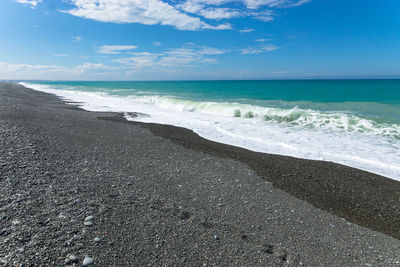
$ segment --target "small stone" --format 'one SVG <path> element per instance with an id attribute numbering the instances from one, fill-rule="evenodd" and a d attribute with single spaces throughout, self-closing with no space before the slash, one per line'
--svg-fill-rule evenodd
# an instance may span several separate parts
<path id="1" fill-rule="evenodd" d="M 64 262 L 67 266 L 68 265 L 71 263 L 71 260 L 68 258 L 66 258 Z"/>
<path id="2" fill-rule="evenodd" d="M 219 240 L 219 237 L 216 235 L 214 235 L 214 240 Z"/>
<path id="3" fill-rule="evenodd" d="M 78 257 L 72 254 L 67 258 L 72 262 L 73 262 L 73 263 L 78 261 Z"/>
<path id="4" fill-rule="evenodd" d="M 87 216 L 84 221 L 92 221 L 94 218 L 94 216 L 90 215 L 91 216 Z"/>
<path id="5" fill-rule="evenodd" d="M 78 198 L 78 199 L 75 200 L 75 203 L 78 204 L 82 203 L 82 200 Z"/>
<path id="6" fill-rule="evenodd" d="M 4 229 L 0 230 L 0 236 L 3 235 L 7 234 L 6 233 L 6 231 L 7 230 Z"/>
<path id="7" fill-rule="evenodd" d="M 93 226 L 93 222 L 91 221 L 86 221 L 85 220 L 84 225 L 89 227 Z"/>
<path id="8" fill-rule="evenodd" d="M 102 240 L 98 237 L 97 237 L 95 238 L 94 239 L 95 242 L 100 242 Z"/>
<path id="9" fill-rule="evenodd" d="M 7 266 L 8 265 L 8 261 L 4 259 L 5 260 L 1 260 L 0 262 L 3 266 Z"/>
<path id="10" fill-rule="evenodd" d="M 94 264 L 94 259 L 93 259 L 89 257 L 85 257 L 83 261 L 83 266 L 89 266 Z"/>

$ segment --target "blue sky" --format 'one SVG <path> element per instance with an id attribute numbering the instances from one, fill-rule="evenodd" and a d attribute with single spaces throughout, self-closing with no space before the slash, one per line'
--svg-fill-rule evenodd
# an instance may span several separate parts
<path id="1" fill-rule="evenodd" d="M 214 79 L 274 79 L 297 78 L 352 78 L 356 77 L 383 78 L 400 78 L 400 1 L 394 0 L 197 0 L 0 0 L 0 79 L 89 80 L 139 80 Z"/>

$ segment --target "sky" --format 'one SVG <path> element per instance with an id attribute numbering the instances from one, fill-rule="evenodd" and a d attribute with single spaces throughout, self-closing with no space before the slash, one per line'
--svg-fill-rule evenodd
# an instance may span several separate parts
<path id="1" fill-rule="evenodd" d="M 0 0 L 0 79 L 7 80 L 197 80 L 234 79 L 298 79 L 321 78 L 400 78 L 400 0 L 395 0 Z"/>

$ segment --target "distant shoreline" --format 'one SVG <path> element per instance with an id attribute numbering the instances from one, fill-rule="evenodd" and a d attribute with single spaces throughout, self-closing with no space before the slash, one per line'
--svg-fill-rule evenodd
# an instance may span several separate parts
<path id="1" fill-rule="evenodd" d="M 282 78 L 260 79 L 207 79 L 201 80 L 197 79 L 189 80 L 184 79 L 180 80 L 170 79 L 172 80 L 56 80 L 51 80 L 29 79 L 25 80 L 17 79 L 10 80 L 6 79 L 0 79 L 0 82 L 10 82 L 14 83 L 21 82 L 30 82 L 28 81 L 35 82 L 173 82 L 200 81 L 204 82 L 211 81 L 267 81 L 331 81 L 329 80 L 335 81 L 342 80 L 346 81 L 351 80 L 400 80 L 400 77 L 387 78 L 383 77 L 357 77 L 353 78 L 339 77 L 325 77 L 320 78 L 317 77 L 313 78 Z"/>

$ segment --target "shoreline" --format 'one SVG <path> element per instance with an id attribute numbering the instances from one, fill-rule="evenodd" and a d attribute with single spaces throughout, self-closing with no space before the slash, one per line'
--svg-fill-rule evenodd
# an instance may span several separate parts
<path id="1" fill-rule="evenodd" d="M 142 96 L 136 95 L 134 87 L 141 90 L 143 84 L 125 83 L 113 85 L 126 89 L 126 93 L 111 90 L 112 84 L 104 84 L 107 92 L 104 96 L 101 89 L 89 89 L 93 86 L 102 86 L 96 83 L 47 83 L 39 84 L 22 82 L 21 85 L 59 96 L 66 101 L 79 101 L 78 106 L 88 111 L 127 112 L 142 112 L 150 115 L 132 120 L 143 122 L 175 126 L 189 129 L 206 139 L 262 153 L 289 156 L 299 158 L 332 162 L 373 173 L 399 181 L 400 177 L 400 169 L 396 160 L 400 158 L 400 153 L 396 150 L 399 128 L 398 123 L 390 124 L 384 117 L 390 118 L 397 111 L 396 107 L 382 103 L 364 102 L 354 105 L 355 102 L 330 102 L 326 99 L 322 102 L 294 102 L 282 100 L 258 100 L 228 100 L 221 89 L 216 90 L 222 95 L 215 101 L 193 88 L 195 96 L 180 96 L 182 88 L 178 84 L 170 85 L 177 88 L 176 94 L 172 92 L 156 93 L 156 97 L 146 93 Z M 261 89 L 254 85 L 256 93 Z M 236 88 L 233 97 L 235 98 L 238 93 Z M 164 85 L 160 83 L 160 89 L 164 90 Z M 371 110 L 371 114 L 367 115 L 367 110 Z M 246 84 L 247 89 L 252 84 Z M 132 95 L 125 98 L 126 94 Z"/>
<path id="2" fill-rule="evenodd" d="M 391 178 L 334 162 L 306 159 L 289 156 L 257 152 L 223 143 L 212 141 L 200 136 L 191 129 L 169 125 L 129 121 L 119 112 L 114 116 L 103 117 L 99 119 L 114 120 L 139 125 L 150 130 L 155 135 L 168 139 L 177 144 L 193 150 L 229 159 L 237 160 L 250 166 L 260 177 L 269 182 L 275 187 L 311 204 L 316 207 L 329 212 L 359 225 L 387 234 L 400 239 L 400 191 L 400 182 Z M 396 205 L 390 207 L 388 203 Z"/>
<path id="3" fill-rule="evenodd" d="M 375 258 L 384 259 L 394 264 L 399 258 L 400 241 L 370 230 L 381 232 L 399 239 L 400 204 L 400 183 L 384 177 L 337 164 L 254 152 L 204 139 L 189 130 L 172 126 L 127 121 L 121 114 L 89 112 L 65 103 L 55 96 L 31 90 L 15 84 L 0 83 L 2 97 L 0 121 L 11 128 L 3 127 L 3 136 L 16 136 L 20 130 L 25 133 L 7 145 L 11 148 L 27 136 L 34 140 L 35 151 L 22 153 L 29 144 L 12 151 L 21 152 L 21 158 L 46 167 L 44 173 L 7 166 L 1 169 L 6 178 L 0 182 L 12 184 L 1 189 L 14 192 L 26 187 L 31 181 L 23 180 L 13 185 L 13 179 L 28 179 L 31 172 L 33 178 L 44 179 L 42 185 L 54 195 L 50 199 L 59 203 L 68 220 L 58 222 L 68 228 L 81 223 L 90 212 L 103 221 L 92 228 L 83 228 L 79 235 L 84 239 L 93 231 L 104 240 L 104 232 L 116 234 L 114 243 L 87 246 L 83 243 L 82 254 L 96 254 L 100 265 L 117 263 L 101 254 L 122 257 L 125 263 L 181 264 L 185 265 L 206 262 L 212 265 L 268 263 L 273 266 L 297 264 L 326 265 L 336 259 L 338 265 L 352 262 L 356 258 L 358 263 L 369 263 Z M 14 203 L 15 198 L 2 192 L 7 200 L 2 199 L 8 208 L 1 210 L 6 232 L 21 224 L 12 225 L 11 221 L 15 221 L 15 205 L 25 205 L 24 200 Z M 82 198 L 89 211 L 82 212 L 75 202 Z M 65 249 L 55 254 L 63 260 L 70 252 Z M 186 252 L 176 257 L 168 253 L 176 250 Z M 330 214 L 339 216 L 364 227 L 356 226 Z M 172 239 L 175 244 L 172 248 L 165 247 Z M 41 189 L 31 184 L 32 193 Z M 250 249 L 261 245 L 261 252 Z M 155 232 L 164 238 L 159 239 L 151 234 Z M 69 220 L 73 213 L 78 222 Z M 116 244 L 122 248 L 121 252 L 115 251 Z M 60 213 L 46 206 L 50 213 Z M 134 257 L 125 256 L 131 249 Z M 338 246 L 338 252 L 328 250 Z M 375 252 L 367 251 L 373 245 Z M 71 229 L 72 236 L 79 234 Z M 214 256 L 217 250 L 223 254 Z M 200 253 L 197 259 L 192 253 Z M 46 171 L 52 173 L 47 179 Z M 351 251 L 349 257 L 344 251 Z"/>

